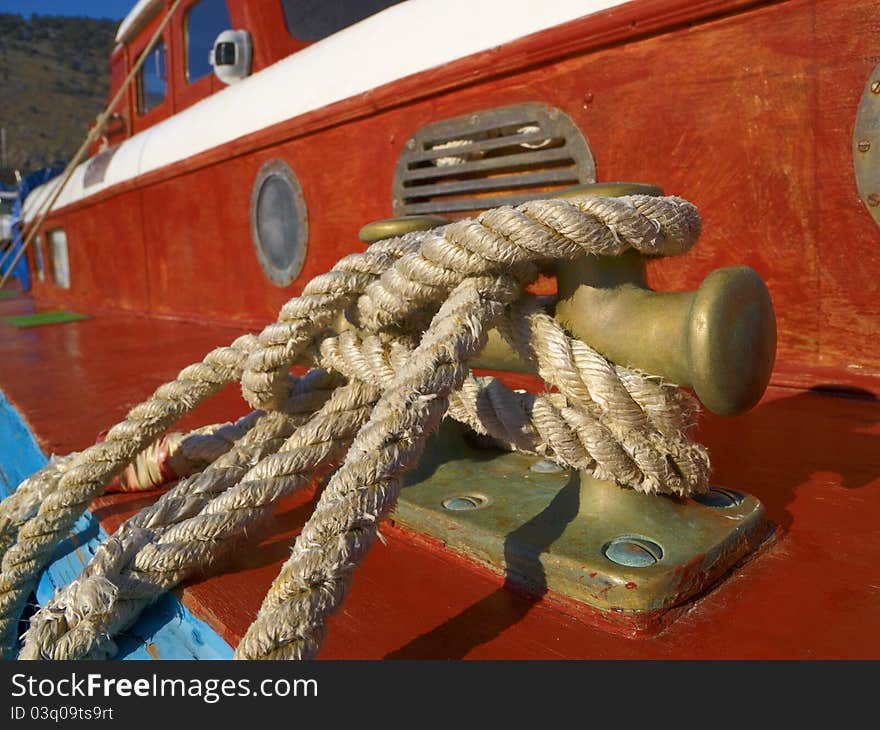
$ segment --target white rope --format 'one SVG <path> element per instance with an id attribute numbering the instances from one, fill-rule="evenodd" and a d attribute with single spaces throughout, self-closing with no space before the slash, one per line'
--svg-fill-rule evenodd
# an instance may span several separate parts
<path id="1" fill-rule="evenodd" d="M 684 495 L 705 490 L 709 467 L 706 451 L 686 438 L 697 409 L 688 397 L 656 378 L 614 365 L 583 343 L 573 340 L 524 291 L 542 261 L 621 253 L 630 248 L 653 255 L 682 253 L 700 234 L 695 208 L 679 198 L 632 197 L 535 201 L 378 243 L 339 262 L 332 271 L 313 280 L 258 337 L 244 337 L 184 371 L 108 433 L 107 441 L 44 470 L 25 485 L 23 494 L 49 493 L 39 508 L 0 508 L 0 538 L 9 540 L 0 573 L 0 628 L 7 651 L 15 646 L 10 635 L 24 599 L 58 540 L 105 485 L 196 403 L 240 376 L 245 396 L 257 410 L 234 443 L 219 450 L 203 471 L 183 480 L 155 504 L 128 520 L 97 552 L 80 577 L 33 617 L 21 656 L 29 658 L 96 658 L 114 654 L 113 636 L 130 624 L 150 601 L 209 563 L 267 516 L 279 498 L 307 485 L 342 460 L 236 653 L 239 658 L 312 657 L 320 648 L 327 616 L 340 605 L 355 570 L 377 535 L 378 523 L 395 504 L 403 473 L 416 463 L 428 434 L 447 413 L 480 433 L 642 491 Z M 473 378 L 466 364 L 481 350 L 490 326 L 495 326 L 558 393 L 515 394 L 494 378 Z M 287 372 L 293 363 L 311 359 L 318 368 L 292 386 Z M 331 329 L 343 313 L 360 330 L 335 333 Z M 4 524 L 5 512 L 19 516 Z"/>

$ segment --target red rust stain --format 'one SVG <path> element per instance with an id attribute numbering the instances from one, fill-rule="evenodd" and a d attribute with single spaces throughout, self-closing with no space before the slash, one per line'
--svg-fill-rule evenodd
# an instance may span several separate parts
<path id="1" fill-rule="evenodd" d="M 161 660 L 157 647 L 155 643 L 150 642 L 145 644 L 145 648 L 148 653 L 152 659 L 157 660 Z"/>
<path id="2" fill-rule="evenodd" d="M 678 594 L 681 595 L 687 592 L 694 587 L 702 587 L 705 582 L 707 577 L 706 572 L 702 570 L 705 559 L 705 554 L 700 553 L 685 564 L 675 568 L 674 575 L 677 580 L 678 590 Z"/>

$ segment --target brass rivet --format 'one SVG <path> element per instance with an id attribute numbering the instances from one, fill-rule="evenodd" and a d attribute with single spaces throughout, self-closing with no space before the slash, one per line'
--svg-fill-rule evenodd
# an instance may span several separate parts
<path id="1" fill-rule="evenodd" d="M 871 142 L 867 140 L 860 140 L 857 145 L 858 150 L 863 153 L 868 152 L 871 148 Z"/>
<path id="2" fill-rule="evenodd" d="M 745 498 L 741 493 L 731 490 L 718 487 L 711 487 L 707 493 L 694 497 L 695 501 L 705 506 L 720 509 L 730 508 L 737 506 L 743 502 Z"/>
<path id="3" fill-rule="evenodd" d="M 450 511 L 466 511 L 478 509 L 489 505 L 489 498 L 479 495 L 461 495 L 463 496 L 452 497 L 445 500 L 442 503 L 443 508 Z"/>
<path id="4" fill-rule="evenodd" d="M 873 207 L 877 207 L 880 203 L 880 196 L 876 193 L 872 193 L 867 196 L 866 201 L 869 206 Z"/>
<path id="5" fill-rule="evenodd" d="M 559 473 L 565 470 L 564 468 L 554 461 L 547 459 L 542 459 L 530 467 L 530 471 L 538 473 Z"/>
<path id="6" fill-rule="evenodd" d="M 660 545 L 652 540 L 638 536 L 624 535 L 613 539 L 604 546 L 603 551 L 605 557 L 613 562 L 626 567 L 643 568 L 657 563 L 663 558 L 663 551 Z"/>
<path id="7" fill-rule="evenodd" d="M 880 94 L 880 80 L 877 80 L 872 83 L 870 89 L 871 87 L 871 92 L 875 94 Z"/>

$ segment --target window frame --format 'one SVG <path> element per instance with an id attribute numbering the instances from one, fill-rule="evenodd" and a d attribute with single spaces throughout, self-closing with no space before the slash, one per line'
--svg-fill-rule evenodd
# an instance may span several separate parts
<path id="1" fill-rule="evenodd" d="M 161 101 L 148 109 L 144 110 L 145 92 L 145 81 L 144 74 L 147 66 L 150 62 L 149 59 L 145 62 L 136 75 L 135 82 L 135 112 L 138 118 L 142 119 L 147 116 L 155 110 L 161 108 L 169 99 L 171 86 L 169 68 L 169 55 L 168 48 L 164 41 L 164 38 L 160 38 L 155 45 L 149 52 L 151 56 L 161 47 L 163 54 L 165 92 Z M 136 58 L 140 59 L 140 55 Z"/>
<path id="2" fill-rule="evenodd" d="M 41 283 L 46 283 L 46 273 L 45 258 L 43 250 L 43 235 L 42 231 L 36 234 L 34 242 L 34 264 L 37 276 L 37 280 Z"/>
<path id="3" fill-rule="evenodd" d="M 172 115 L 175 111 L 175 81 L 176 51 L 172 45 L 173 36 L 170 27 L 165 27 L 159 39 L 164 44 L 165 52 L 166 93 L 164 101 L 144 114 L 140 114 L 139 99 L 141 79 L 137 77 L 133 84 L 129 102 L 130 126 L 130 134 L 135 134 Z M 161 7 L 145 26 L 140 29 L 135 37 L 126 44 L 127 68 L 133 68 L 164 18 L 164 6 Z M 175 25 L 173 18 L 169 26 Z"/>
<path id="4" fill-rule="evenodd" d="M 51 278 L 53 283 L 57 286 L 64 289 L 70 290 L 72 286 L 72 280 L 70 268 L 70 250 L 69 243 L 66 231 L 63 226 L 58 226 L 46 231 L 47 246 L 51 265 Z M 58 257 L 56 257 L 56 242 L 54 238 L 59 232 L 63 237 L 63 258 L 66 277 L 63 281 L 59 278 L 59 268 L 57 264 Z M 62 250 L 59 246 L 58 251 Z"/>
<path id="5" fill-rule="evenodd" d="M 203 2 L 209 2 L 212 0 L 195 0 L 187 6 L 182 16 L 181 30 L 182 34 L 182 64 L 184 80 L 189 87 L 197 84 L 206 78 L 215 76 L 212 69 L 207 73 L 194 80 L 190 80 L 190 72 L 189 23 L 192 12 Z M 233 29 L 229 5 L 226 0 L 213 0 L 218 2 L 222 2 L 226 10 L 226 17 L 229 22 L 227 27 L 222 30 Z"/>

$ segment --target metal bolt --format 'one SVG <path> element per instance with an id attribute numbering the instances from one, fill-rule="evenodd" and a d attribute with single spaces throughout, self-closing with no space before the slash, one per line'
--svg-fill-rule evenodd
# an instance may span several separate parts
<path id="1" fill-rule="evenodd" d="M 452 511 L 465 511 L 478 509 L 487 505 L 489 500 L 487 498 L 477 495 L 464 495 L 448 498 L 442 502 L 442 506 L 446 509 Z"/>
<path id="2" fill-rule="evenodd" d="M 720 509 L 733 507 L 742 503 L 745 499 L 744 495 L 732 490 L 716 487 L 710 487 L 709 491 L 705 494 L 696 496 L 694 500 L 705 506 Z"/>
<path id="3" fill-rule="evenodd" d="M 872 83 L 870 89 L 871 87 L 871 92 L 875 94 L 880 94 L 880 80 L 877 80 Z"/>
<path id="4" fill-rule="evenodd" d="M 564 468 L 554 461 L 547 459 L 542 459 L 530 467 L 530 471 L 540 473 L 558 473 L 564 471 Z"/>
<path id="5" fill-rule="evenodd" d="M 586 92 L 584 95 L 584 105 L 588 105 L 592 102 L 594 98 L 594 94 L 591 92 Z"/>
<path id="6" fill-rule="evenodd" d="M 639 568 L 648 567 L 660 561 L 663 556 L 663 551 L 659 544 L 646 538 L 628 535 L 624 535 L 615 538 L 607 543 L 603 549 L 603 553 L 609 560 L 622 566 Z"/>
<path id="7" fill-rule="evenodd" d="M 872 193 L 867 196 L 866 200 L 867 204 L 871 207 L 877 207 L 880 203 L 880 196 L 876 193 Z"/>
<path id="8" fill-rule="evenodd" d="M 858 150 L 863 153 L 868 152 L 871 148 L 871 142 L 867 140 L 860 140 L 857 145 Z"/>

